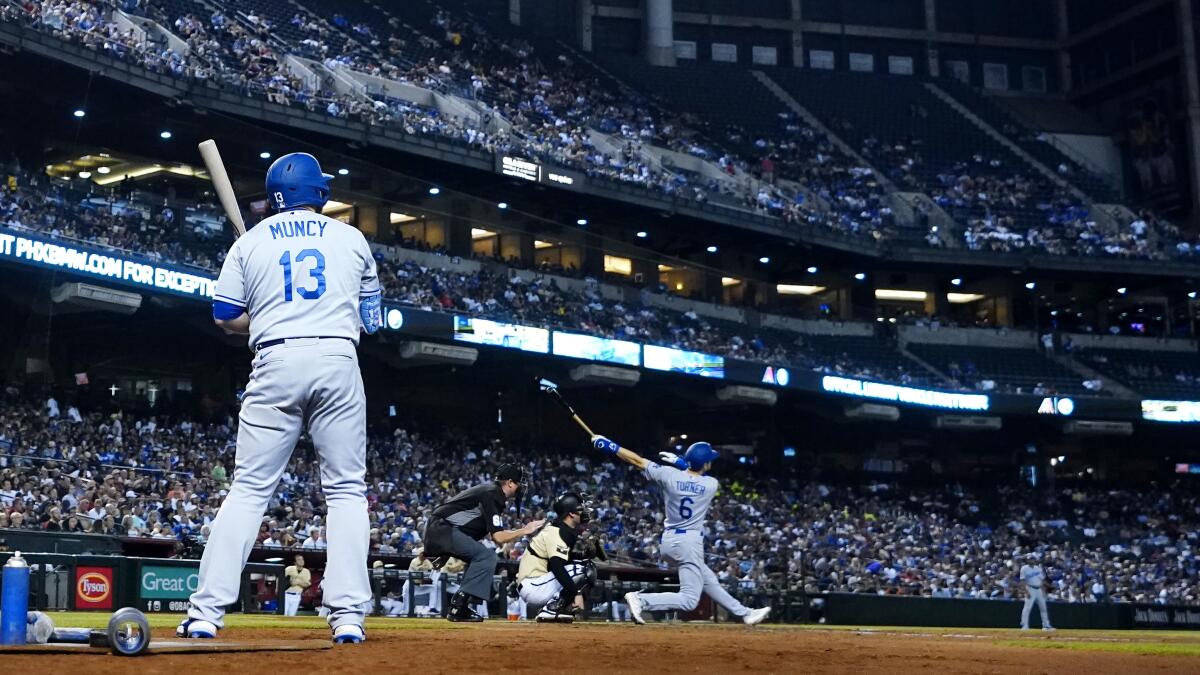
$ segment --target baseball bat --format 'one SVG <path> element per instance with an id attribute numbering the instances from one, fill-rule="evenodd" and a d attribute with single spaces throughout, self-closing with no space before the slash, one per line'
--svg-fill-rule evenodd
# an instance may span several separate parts
<path id="1" fill-rule="evenodd" d="M 590 436 L 595 435 L 588 425 L 585 423 L 574 409 L 559 392 L 556 384 L 544 378 L 539 378 L 539 387 L 541 391 L 551 394 L 564 408 L 572 417 L 572 419 Z"/>
<path id="2" fill-rule="evenodd" d="M 210 175 L 211 180 L 220 202 L 227 216 L 233 225 L 238 237 L 245 234 L 246 230 L 240 209 L 237 200 L 217 146 L 215 140 L 207 139 L 198 144 L 198 148 Z"/>

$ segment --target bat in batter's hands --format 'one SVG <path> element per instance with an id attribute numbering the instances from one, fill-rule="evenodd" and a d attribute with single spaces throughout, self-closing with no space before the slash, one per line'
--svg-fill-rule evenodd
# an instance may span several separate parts
<path id="1" fill-rule="evenodd" d="M 207 168 L 217 196 L 226 214 L 239 237 L 245 234 L 246 230 L 240 209 L 230 181 L 216 144 L 214 140 L 208 139 L 197 145 Z"/>

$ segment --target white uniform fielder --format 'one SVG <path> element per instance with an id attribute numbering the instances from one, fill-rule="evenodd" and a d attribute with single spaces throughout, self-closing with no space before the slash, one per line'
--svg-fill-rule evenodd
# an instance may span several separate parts
<path id="1" fill-rule="evenodd" d="M 1034 564 L 1026 564 L 1021 567 L 1020 574 L 1021 580 L 1025 584 L 1026 596 L 1021 617 L 1021 629 L 1028 629 L 1031 611 L 1035 603 L 1039 606 L 1043 630 L 1052 628 L 1049 617 L 1045 595 L 1043 588 L 1045 574 L 1041 566 Z"/>
<path id="2" fill-rule="evenodd" d="M 661 487 L 666 506 L 665 530 L 661 540 L 661 552 L 666 559 L 678 566 L 679 591 L 674 593 L 638 593 L 644 609 L 651 611 L 675 610 L 690 611 L 696 608 L 702 593 L 707 593 L 713 600 L 735 616 L 744 617 L 751 611 L 728 593 L 705 562 L 703 531 L 708 510 L 719 489 L 719 482 L 711 476 L 697 474 L 649 462 L 644 471 L 645 475 Z"/>
<path id="3" fill-rule="evenodd" d="M 327 506 L 328 563 L 323 581 L 323 601 L 331 627 L 363 623 L 363 610 L 372 600 L 367 563 L 369 529 L 365 490 L 365 397 L 355 349 L 361 328 L 359 298 L 380 292 L 375 264 L 364 236 L 352 226 L 307 210 L 294 208 L 261 221 L 232 246 L 221 270 L 214 298 L 246 309 L 250 320 L 250 345 L 258 349 L 241 407 L 233 483 L 216 518 L 201 563 L 199 588 L 191 597 L 190 617 L 221 626 L 225 607 L 238 601 L 242 571 L 263 515 L 305 426 L 320 458 L 320 475 Z"/>

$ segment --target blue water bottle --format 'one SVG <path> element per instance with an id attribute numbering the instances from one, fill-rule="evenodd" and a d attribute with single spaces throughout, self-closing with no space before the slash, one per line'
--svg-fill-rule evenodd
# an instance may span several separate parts
<path id="1" fill-rule="evenodd" d="M 0 587 L 0 637 L 0 645 L 24 645 L 26 641 L 26 631 L 30 575 L 30 568 L 18 550 L 6 563 L 3 568 L 2 583 Z"/>

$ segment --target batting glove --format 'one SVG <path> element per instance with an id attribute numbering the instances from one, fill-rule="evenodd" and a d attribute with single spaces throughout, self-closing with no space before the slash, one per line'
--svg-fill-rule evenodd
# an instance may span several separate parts
<path id="1" fill-rule="evenodd" d="M 618 444 L 611 440 L 603 436 L 598 435 L 594 435 L 591 440 L 595 449 L 611 454 L 616 455 L 621 447 Z"/>
<path id="2" fill-rule="evenodd" d="M 368 334 L 373 334 L 379 330 L 383 323 L 382 315 L 381 294 L 375 294 L 361 298 L 359 308 L 360 318 L 362 322 L 364 331 Z"/>
<path id="3" fill-rule="evenodd" d="M 682 471 L 690 468 L 686 460 L 674 453 L 670 452 L 660 452 L 659 456 L 663 463 L 674 466 Z"/>

